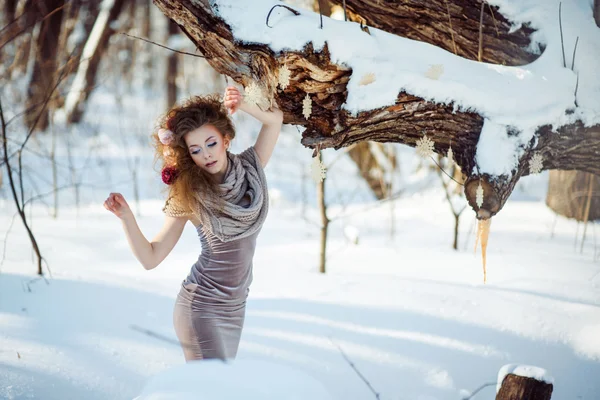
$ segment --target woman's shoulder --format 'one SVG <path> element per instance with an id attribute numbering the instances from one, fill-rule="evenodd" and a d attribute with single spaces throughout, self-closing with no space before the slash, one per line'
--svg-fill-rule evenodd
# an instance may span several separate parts
<path id="1" fill-rule="evenodd" d="M 237 154 L 234 154 L 234 157 L 236 157 L 240 159 L 240 160 L 244 160 L 257 167 L 261 167 L 260 159 L 255 149 L 254 145 L 251 145 L 251 146 L 247 148 L 241 152 Z"/>

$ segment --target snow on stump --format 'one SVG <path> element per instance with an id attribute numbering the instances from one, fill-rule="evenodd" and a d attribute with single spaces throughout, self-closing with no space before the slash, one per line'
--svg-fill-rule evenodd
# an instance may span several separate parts
<path id="1" fill-rule="evenodd" d="M 511 364 L 507 364 L 501 368 L 498 375 L 496 400 L 550 400 L 553 389 L 553 378 L 544 369 L 532 366 Z"/>
<path id="2" fill-rule="evenodd" d="M 282 364 L 264 360 L 239 359 L 227 362 L 215 360 L 194 361 L 168 369 L 151 378 L 135 400 L 253 400 L 257 399 L 298 400 L 334 400 L 320 381 L 300 370 Z"/>

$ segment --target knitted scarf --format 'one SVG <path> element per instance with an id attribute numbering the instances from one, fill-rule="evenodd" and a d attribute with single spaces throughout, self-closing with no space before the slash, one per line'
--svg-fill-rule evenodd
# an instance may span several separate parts
<path id="1" fill-rule="evenodd" d="M 203 225 L 203 230 L 210 232 L 222 241 L 227 242 L 249 236 L 256 232 L 262 225 L 267 216 L 268 208 L 268 196 L 266 178 L 258 157 L 252 146 L 239 155 L 235 155 L 228 152 L 228 165 L 224 181 L 219 185 L 220 201 L 215 201 L 211 199 L 204 199 L 203 204 L 197 210 Z M 239 205 L 246 194 L 250 198 L 250 204 L 246 206 Z"/>
<path id="2" fill-rule="evenodd" d="M 224 181 L 218 187 L 220 194 L 220 201 L 209 199 L 202 199 L 196 206 L 192 213 L 186 212 L 178 203 L 176 198 L 170 196 L 162 210 L 168 215 L 177 217 L 195 215 L 199 217 L 202 224 L 202 229 L 205 233 L 211 233 L 223 242 L 231 241 L 249 236 L 260 229 L 268 213 L 268 195 L 266 179 L 262 166 L 253 146 L 238 155 L 227 153 L 228 165 Z M 250 204 L 246 206 L 239 205 L 246 194 L 249 198 Z"/>

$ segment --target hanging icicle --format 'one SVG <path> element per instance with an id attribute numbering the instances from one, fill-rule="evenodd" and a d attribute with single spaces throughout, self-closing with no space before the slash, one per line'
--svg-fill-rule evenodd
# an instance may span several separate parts
<path id="1" fill-rule="evenodd" d="M 486 261 L 486 253 L 489 236 L 491 224 L 491 218 L 484 220 L 478 220 L 477 235 L 475 245 L 475 252 L 477 251 L 477 247 L 479 242 L 481 243 L 482 256 L 483 270 L 483 281 L 485 284 L 487 280 Z"/>

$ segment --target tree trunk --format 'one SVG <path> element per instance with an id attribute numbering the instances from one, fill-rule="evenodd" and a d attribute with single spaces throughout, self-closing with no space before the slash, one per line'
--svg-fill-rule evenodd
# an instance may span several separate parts
<path id="1" fill-rule="evenodd" d="M 78 70 L 80 60 L 86 41 L 89 37 L 94 25 L 98 11 L 100 0 L 89 0 L 87 1 L 73 1 L 70 6 L 68 19 L 65 22 L 65 32 L 64 36 L 65 44 L 63 54 L 63 61 L 61 64 L 65 69 L 64 74 L 66 78 Z M 82 29 L 82 31 L 75 31 L 75 29 Z M 78 23 L 82 26 L 77 27 Z M 64 106 L 64 103 L 59 106 Z"/>
<path id="2" fill-rule="evenodd" d="M 49 102 L 44 108 L 45 99 L 57 83 L 57 58 L 61 51 L 60 46 L 60 35 L 64 12 L 61 8 L 65 5 L 64 0 L 49 0 L 45 2 L 46 10 L 45 14 L 60 9 L 42 21 L 36 39 L 36 56 L 31 77 L 29 84 L 26 104 L 26 108 L 30 110 L 24 117 L 25 124 L 31 130 L 35 129 L 44 130 L 48 127 L 49 119 L 49 114 L 53 106 L 53 102 Z"/>
<path id="3" fill-rule="evenodd" d="M 546 198 L 546 205 L 559 215 L 582 222 L 600 220 L 600 176 L 583 172 L 573 171 L 551 170 L 550 174 L 548 190 Z"/>
<path id="4" fill-rule="evenodd" d="M 501 387 L 496 396 L 496 400 L 550 400 L 553 389 L 553 385 L 545 382 L 539 381 L 535 379 L 512 374 L 508 374 L 503 381 Z"/>
<path id="5" fill-rule="evenodd" d="M 509 176 L 495 176 L 478 172 L 475 168 L 475 156 L 484 118 L 477 113 L 457 111 L 452 104 L 437 104 L 404 92 L 399 93 L 395 104 L 352 115 L 341 108 L 347 97 L 347 84 L 353 71 L 346 66 L 332 63 L 326 44 L 318 53 L 309 42 L 301 51 L 273 52 L 266 44 L 245 44 L 235 38 L 228 24 L 219 17 L 208 0 L 154 0 L 155 4 L 169 17 L 175 20 L 215 69 L 245 86 L 252 82 L 259 83 L 266 98 L 276 103 L 284 113 L 284 123 L 306 126 L 300 141 L 309 148 L 339 148 L 363 141 L 394 142 L 415 146 L 423 131 L 428 133 L 437 154 L 445 155 L 451 143 L 457 163 L 467 178 L 465 192 L 468 201 L 480 219 L 490 218 L 501 210 L 520 177 L 529 174 L 529 162 L 535 152 L 543 157 L 543 169 L 573 169 L 600 174 L 600 126 L 585 127 L 579 122 L 561 128 L 554 133 L 550 125 L 541 127 L 535 132 L 534 139 L 523 152 L 516 170 Z M 386 30 L 402 25 L 394 19 L 404 15 L 407 33 L 412 25 L 421 39 L 445 49 L 453 46 L 447 22 L 449 4 L 453 32 L 459 32 L 463 39 L 453 35 L 459 52 L 476 59 L 479 47 L 479 33 L 480 3 L 434 0 L 430 1 L 414 0 L 400 3 L 348 0 L 366 21 L 376 21 L 376 13 L 391 21 Z M 520 38 L 527 38 L 528 31 L 502 34 L 501 27 L 510 24 L 495 13 L 499 33 L 483 31 L 483 39 L 485 44 L 483 60 L 523 63 L 536 57 L 515 48 L 525 44 Z M 284 65 L 292 72 L 288 87 L 283 92 L 277 89 L 279 68 Z M 308 93 L 312 101 L 312 113 L 308 121 L 303 115 L 302 102 Z M 484 189 L 484 200 L 481 207 L 477 206 L 476 191 L 480 181 Z M 464 17 L 458 19 L 452 4 L 464 7 Z M 369 3 L 369 10 L 358 9 L 361 5 Z M 484 18 L 484 26 L 494 26 L 488 20 Z M 423 19 L 414 18 L 416 14 L 423 15 Z M 467 33 L 476 30 L 476 36 Z"/>
<path id="6" fill-rule="evenodd" d="M 108 47 L 109 39 L 113 32 L 112 23 L 116 21 L 126 0 L 104 0 L 100 7 L 100 12 L 96 20 L 84 47 L 79 66 L 70 91 L 65 102 L 65 112 L 68 123 L 75 123 L 80 122 L 85 110 L 85 104 L 94 86 L 96 79 L 96 74 L 103 55 Z"/>
<path id="7" fill-rule="evenodd" d="M 17 2 L 17 0 L 4 0 L 4 21 L 2 21 L 4 26 L 8 25 L 15 18 L 15 14 Z"/>
<path id="8" fill-rule="evenodd" d="M 325 195 L 325 189 L 326 177 L 317 184 L 317 200 L 320 212 L 321 219 L 320 242 L 319 267 L 319 273 L 326 273 L 326 254 L 327 244 L 328 226 L 330 221 L 327 216 L 327 207 Z M 318 152 L 317 157 L 321 162 L 321 154 L 322 153 Z"/>
<path id="9" fill-rule="evenodd" d="M 144 87 L 149 89 L 152 85 L 153 75 L 152 70 L 153 66 L 152 59 L 153 61 L 152 50 L 149 44 L 144 44 L 143 51 L 140 52 L 140 56 L 143 60 Z M 151 0 L 138 0 L 139 5 L 142 9 L 142 36 L 149 39 L 151 34 Z"/>
<path id="10" fill-rule="evenodd" d="M 170 52 L 172 53 L 168 56 L 167 63 L 166 75 L 165 79 L 167 86 L 167 108 L 171 108 L 175 104 L 177 100 L 177 79 L 179 54 L 174 52 Z M 168 38 L 179 33 L 179 26 L 173 21 L 169 20 L 168 24 Z"/>
<path id="11" fill-rule="evenodd" d="M 369 142 L 360 142 L 353 146 L 348 152 L 349 156 L 355 163 L 359 170 L 360 175 L 365 180 L 375 196 L 379 201 L 387 196 L 387 184 L 383 178 L 384 173 L 383 166 L 380 165 L 370 149 Z"/>

